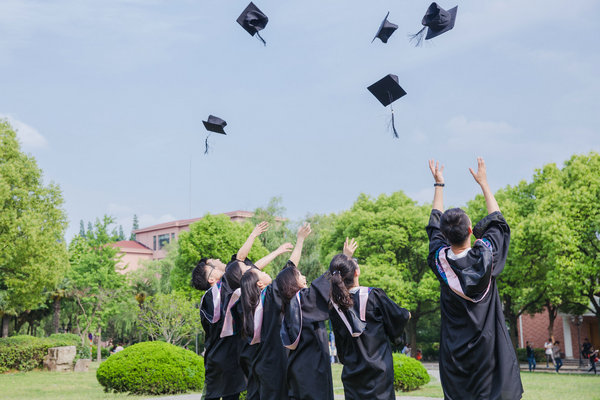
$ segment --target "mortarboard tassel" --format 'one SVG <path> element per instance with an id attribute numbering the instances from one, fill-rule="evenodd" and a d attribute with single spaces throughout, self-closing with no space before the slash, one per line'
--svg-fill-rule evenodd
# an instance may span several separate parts
<path id="1" fill-rule="evenodd" d="M 209 150 L 208 137 L 209 139 L 210 134 L 208 135 L 207 136 L 205 140 L 205 151 L 204 153 L 205 155 L 208 154 Z"/>
<path id="2" fill-rule="evenodd" d="M 392 106 L 390 106 L 391 108 L 391 115 L 392 113 L 391 122 L 392 128 L 394 136 L 397 140 L 399 137 L 395 126 L 394 111 Z"/>
<path id="3" fill-rule="evenodd" d="M 411 43 L 415 43 L 415 47 L 419 47 L 422 46 L 424 39 L 426 27 L 425 25 L 420 31 L 415 34 L 410 34 L 408 35 L 410 44 Z"/>
<path id="4" fill-rule="evenodd" d="M 259 32 L 257 30 L 256 34 L 257 36 L 260 40 L 261 42 L 262 40 L 263 45 L 266 46 L 266 42 L 261 36 Z"/>

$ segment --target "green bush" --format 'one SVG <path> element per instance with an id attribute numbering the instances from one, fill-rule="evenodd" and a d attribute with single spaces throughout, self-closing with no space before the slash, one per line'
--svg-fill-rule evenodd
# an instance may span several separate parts
<path id="1" fill-rule="evenodd" d="M 69 346 L 75 345 L 79 352 L 82 347 L 81 343 L 81 339 L 78 335 L 68 334 L 54 334 L 47 338 L 42 338 L 25 335 L 21 335 L 4 338 L 0 338 L 0 373 L 10 370 L 29 371 L 43 365 L 43 358 L 48 354 L 48 349 L 52 347 Z"/>
<path id="2" fill-rule="evenodd" d="M 535 358 L 537 363 L 544 362 L 546 361 L 545 350 L 544 348 L 534 348 L 534 352 Z M 518 361 L 523 363 L 527 363 L 527 357 L 526 348 L 517 348 L 517 355 Z"/>
<path id="3" fill-rule="evenodd" d="M 110 351 L 108 348 L 104 347 L 102 347 L 101 350 L 101 357 L 104 359 L 108 358 L 110 355 Z M 91 350 L 91 357 L 92 359 L 96 359 L 97 357 L 97 347 L 96 345 L 92 345 Z"/>
<path id="4" fill-rule="evenodd" d="M 415 390 L 430 382 L 430 377 L 425 367 L 421 363 L 421 362 L 402 354 L 394 353 L 393 355 L 394 371 L 394 386 L 395 390 L 408 391 Z"/>
<path id="5" fill-rule="evenodd" d="M 112 355 L 100 365 L 96 374 L 98 382 L 103 386 L 106 392 L 128 392 L 132 394 L 147 394 L 152 395 L 181 393 L 189 391 L 201 391 L 204 380 L 204 363 L 202 358 L 191 351 L 163 342 L 143 342 L 131 346 L 118 353 Z"/>

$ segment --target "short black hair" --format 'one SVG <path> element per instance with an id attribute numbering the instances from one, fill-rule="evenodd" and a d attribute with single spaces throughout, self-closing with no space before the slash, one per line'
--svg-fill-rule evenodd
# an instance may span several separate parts
<path id="1" fill-rule="evenodd" d="M 198 290 L 208 290 L 211 286 L 207 278 L 206 270 L 208 258 L 202 258 L 197 264 L 192 273 L 191 286 Z"/>
<path id="2" fill-rule="evenodd" d="M 440 220 L 440 230 L 448 241 L 453 245 L 459 245 L 464 243 L 469 236 L 469 231 L 470 221 L 466 213 L 461 208 L 451 208 L 444 212 Z"/>

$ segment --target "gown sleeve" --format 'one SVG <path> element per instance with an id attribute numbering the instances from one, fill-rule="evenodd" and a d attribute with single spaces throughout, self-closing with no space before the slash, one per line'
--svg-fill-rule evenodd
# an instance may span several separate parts
<path id="1" fill-rule="evenodd" d="M 428 264 L 438 279 L 442 280 L 439 274 L 438 270 L 436 266 L 436 252 L 441 248 L 449 245 L 447 241 L 443 235 L 440 229 L 440 221 L 442 214 L 442 212 L 436 209 L 433 209 L 430 215 L 430 219 L 426 229 L 428 235 L 429 241 L 429 245 Z"/>
<path id="2" fill-rule="evenodd" d="M 493 269 L 492 274 L 495 278 L 501 273 L 505 265 L 509 247 L 510 237 L 510 228 L 503 216 L 501 212 L 497 211 L 486 216 L 473 228 L 473 232 L 476 238 L 481 239 L 491 246 L 493 259 Z"/>
<path id="3" fill-rule="evenodd" d="M 303 318 L 314 322 L 319 321 L 326 321 L 329 317 L 330 282 L 328 272 L 326 272 L 319 277 L 313 280 L 309 288 L 302 289 L 300 294 L 302 304 Z"/>
<path id="4" fill-rule="evenodd" d="M 388 297 L 382 289 L 374 288 L 369 295 L 374 297 L 380 313 L 386 334 L 392 343 L 399 343 L 402 337 L 406 325 L 410 317 L 409 311 L 399 306 Z"/>

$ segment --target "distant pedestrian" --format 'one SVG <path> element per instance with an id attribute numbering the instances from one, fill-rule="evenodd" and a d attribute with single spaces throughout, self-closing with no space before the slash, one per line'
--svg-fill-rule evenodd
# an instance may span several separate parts
<path id="1" fill-rule="evenodd" d="M 417 349 L 416 358 L 417 360 L 421 361 L 423 357 L 422 358 L 422 353 L 421 349 Z"/>
<path id="2" fill-rule="evenodd" d="M 591 348 L 591 353 L 589 356 L 590 365 L 590 369 L 587 371 L 589 372 L 593 371 L 595 375 L 596 373 L 597 375 L 596 364 L 597 360 L 598 362 L 598 350 L 593 350 L 593 348 Z"/>
<path id="3" fill-rule="evenodd" d="M 585 339 L 584 337 L 584 342 L 581 349 L 581 353 L 584 359 L 589 359 L 589 355 L 590 355 L 592 351 L 592 345 L 589 341 L 587 337 Z"/>
<path id="4" fill-rule="evenodd" d="M 529 367 L 529 371 L 532 372 L 536 367 L 535 353 L 533 347 L 529 341 L 527 341 L 526 352 L 527 350 L 527 358 Z"/>
<path id="5" fill-rule="evenodd" d="M 405 344 L 404 348 L 402 350 L 402 354 L 404 354 L 409 357 L 411 357 L 411 349 L 409 344 Z"/>
<path id="6" fill-rule="evenodd" d="M 560 342 L 559 341 L 555 341 L 552 350 L 553 350 L 553 354 L 555 365 L 556 372 L 558 373 L 563 364 L 561 354 Z"/>
<path id="7" fill-rule="evenodd" d="M 546 358 L 546 368 L 549 368 L 549 362 L 550 362 L 554 363 L 553 356 L 553 342 L 551 338 L 548 338 L 548 341 L 544 343 L 545 352 Z"/>

